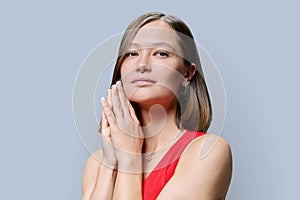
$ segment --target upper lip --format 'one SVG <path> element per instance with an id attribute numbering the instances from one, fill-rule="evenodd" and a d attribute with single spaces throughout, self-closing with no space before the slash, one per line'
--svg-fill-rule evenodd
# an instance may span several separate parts
<path id="1" fill-rule="evenodd" d="M 145 77 L 140 77 L 135 79 L 131 82 L 134 83 L 138 81 L 142 81 L 154 83 L 157 82 L 149 78 Z"/>

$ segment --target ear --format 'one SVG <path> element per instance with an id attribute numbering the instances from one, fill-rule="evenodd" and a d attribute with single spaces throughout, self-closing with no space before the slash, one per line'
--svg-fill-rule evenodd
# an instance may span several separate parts
<path id="1" fill-rule="evenodd" d="M 185 77 L 187 80 L 191 80 L 194 75 L 196 71 L 196 67 L 195 63 L 191 63 L 186 69 Z"/>

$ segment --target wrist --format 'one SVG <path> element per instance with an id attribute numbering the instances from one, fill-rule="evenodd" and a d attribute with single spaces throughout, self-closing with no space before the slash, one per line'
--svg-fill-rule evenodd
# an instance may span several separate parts
<path id="1" fill-rule="evenodd" d="M 127 155 L 118 160 L 118 170 L 122 172 L 133 173 L 142 173 L 142 156 L 141 154 L 127 153 L 126 153 Z"/>
<path id="2" fill-rule="evenodd" d="M 114 158 L 107 156 L 102 150 L 101 153 L 101 163 L 105 166 L 111 169 L 117 169 L 117 161 L 115 157 L 112 157 Z"/>

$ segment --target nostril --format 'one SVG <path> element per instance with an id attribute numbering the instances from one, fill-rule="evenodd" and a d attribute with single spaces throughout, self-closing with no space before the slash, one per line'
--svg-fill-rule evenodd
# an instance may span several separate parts
<path id="1" fill-rule="evenodd" d="M 142 73 L 146 71 L 150 72 L 151 68 L 150 65 L 146 64 L 139 64 L 137 68 L 136 69 L 137 72 L 141 72 Z"/>

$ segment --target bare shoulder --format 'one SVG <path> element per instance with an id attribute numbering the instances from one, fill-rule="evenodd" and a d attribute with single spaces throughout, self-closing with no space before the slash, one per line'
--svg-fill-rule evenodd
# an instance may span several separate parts
<path id="1" fill-rule="evenodd" d="M 198 159 L 205 159 L 207 156 L 207 159 L 214 159 L 212 158 L 219 159 L 231 159 L 231 151 L 229 143 L 226 140 L 219 136 L 214 134 L 206 134 L 193 140 L 188 147 L 187 147 L 182 155 L 182 157 L 188 157 L 190 158 L 196 155 Z"/>
<path id="2" fill-rule="evenodd" d="M 169 197 L 176 199 L 186 198 L 191 199 L 224 199 L 230 184 L 232 172 L 232 158 L 230 146 L 226 140 L 214 134 L 206 134 L 195 139 L 191 142 L 182 154 L 180 158 L 174 174 L 173 176 L 163 190 L 161 195 L 162 199 Z"/>
<path id="3" fill-rule="evenodd" d="M 92 166 L 97 165 L 95 166 L 99 166 L 101 165 L 102 153 L 103 153 L 102 150 L 98 150 L 98 151 L 93 152 L 89 157 L 87 160 L 86 165 L 86 167 Z"/>
<path id="4" fill-rule="evenodd" d="M 102 150 L 98 150 L 100 151 L 96 151 L 90 155 L 86 162 L 85 168 L 84 171 L 83 178 L 89 177 L 95 173 L 92 173 L 96 170 L 98 170 L 98 168 L 101 164 L 102 154 Z"/>
<path id="5" fill-rule="evenodd" d="M 207 195 L 214 196 L 219 199 L 225 197 L 231 180 L 232 172 L 232 156 L 231 149 L 229 144 L 226 140 L 219 136 L 214 134 L 207 134 L 193 140 L 185 151 L 182 155 L 179 161 L 176 171 L 178 173 L 187 173 L 187 169 L 189 169 L 189 177 L 191 178 L 196 175 L 197 178 L 194 183 L 200 185 L 206 193 Z"/>
<path id="6" fill-rule="evenodd" d="M 103 150 L 98 150 L 100 151 L 96 151 L 90 155 L 86 162 L 82 180 L 82 191 L 83 197 L 86 193 L 90 193 L 92 190 L 95 184 L 98 173 L 99 166 L 101 165 L 102 151 Z"/>

